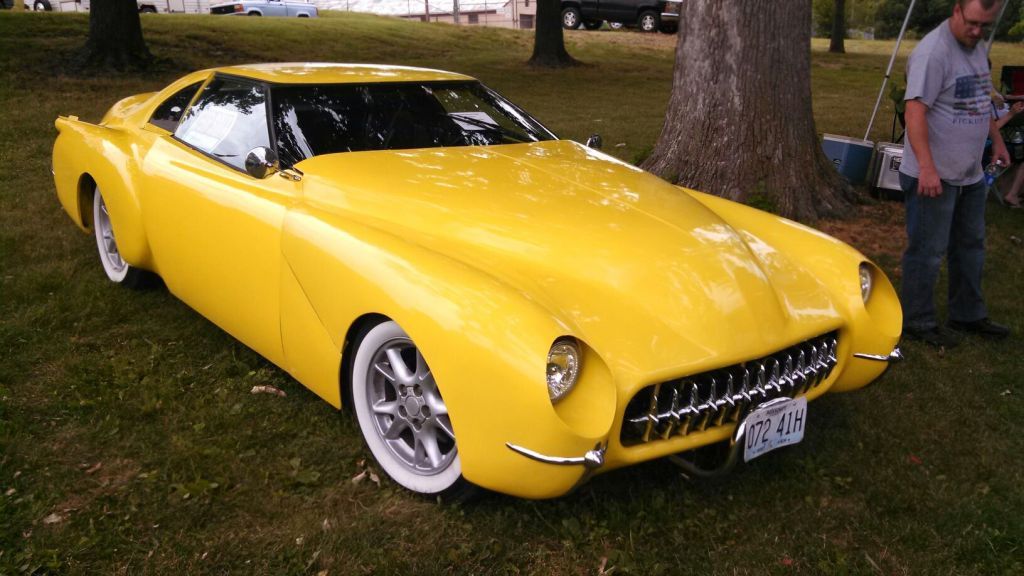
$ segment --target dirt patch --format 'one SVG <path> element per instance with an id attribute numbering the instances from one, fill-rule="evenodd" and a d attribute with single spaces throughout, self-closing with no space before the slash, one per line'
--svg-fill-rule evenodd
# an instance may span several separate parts
<path id="1" fill-rule="evenodd" d="M 893 273 L 899 275 L 898 263 L 905 248 L 906 242 L 904 207 L 902 203 L 887 201 L 858 206 L 855 216 L 842 220 L 823 220 L 818 223 L 818 228 L 856 248 L 872 259 L 895 266 Z"/>

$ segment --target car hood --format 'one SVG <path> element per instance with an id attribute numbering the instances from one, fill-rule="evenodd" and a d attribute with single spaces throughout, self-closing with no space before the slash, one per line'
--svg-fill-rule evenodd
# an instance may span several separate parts
<path id="1" fill-rule="evenodd" d="M 309 159 L 296 166 L 305 173 L 304 194 L 309 204 L 375 226 L 491 274 L 555 314 L 566 326 L 567 332 L 577 335 L 618 367 L 648 373 L 655 368 L 669 375 L 702 366 L 732 363 L 770 352 L 838 326 L 839 315 L 825 286 L 796 263 L 751 235 L 738 232 L 687 192 L 637 168 L 568 140 L 526 144 L 332 154 Z"/>

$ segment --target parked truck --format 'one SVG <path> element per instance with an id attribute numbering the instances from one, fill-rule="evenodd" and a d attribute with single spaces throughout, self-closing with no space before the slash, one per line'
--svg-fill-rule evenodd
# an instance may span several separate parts
<path id="1" fill-rule="evenodd" d="M 621 24 L 631 27 L 635 27 L 644 32 L 656 32 L 675 33 L 678 28 L 681 0 L 561 0 L 562 24 L 564 29 L 576 29 L 581 26 L 589 30 L 597 30 L 606 21 L 612 24 Z"/>

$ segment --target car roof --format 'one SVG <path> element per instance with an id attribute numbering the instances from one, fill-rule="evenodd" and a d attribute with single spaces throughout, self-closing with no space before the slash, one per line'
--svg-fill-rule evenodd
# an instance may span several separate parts
<path id="1" fill-rule="evenodd" d="M 474 78 L 460 74 L 438 70 L 401 66 L 357 64 L 321 63 L 260 63 L 222 67 L 213 70 L 216 72 L 246 77 L 272 83 L 287 84 L 363 83 L 384 82 L 409 82 L 459 80 L 472 80 Z"/>

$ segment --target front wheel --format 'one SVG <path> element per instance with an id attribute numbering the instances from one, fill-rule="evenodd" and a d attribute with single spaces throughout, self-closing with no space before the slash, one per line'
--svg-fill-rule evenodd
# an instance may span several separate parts
<path id="1" fill-rule="evenodd" d="M 134 289 L 146 288 L 151 282 L 151 273 L 127 264 L 120 255 L 109 214 L 105 202 L 98 187 L 93 194 L 93 226 L 99 257 L 105 273 L 110 281 Z"/>
<path id="2" fill-rule="evenodd" d="M 574 7 L 570 7 L 563 10 L 561 15 L 562 21 L 562 25 L 564 29 L 578 29 L 581 24 L 581 18 L 580 11 Z"/>
<path id="3" fill-rule="evenodd" d="M 429 497 L 438 497 L 451 501 L 461 501 L 470 497 L 475 488 L 461 476 L 461 462 L 448 410 L 430 368 L 415 344 L 396 322 L 386 321 L 369 328 L 356 342 L 351 378 L 352 404 L 363 436 L 375 459 L 386 474 L 408 490 Z"/>
<path id="4" fill-rule="evenodd" d="M 640 16 L 637 23 L 639 28 L 642 32 L 649 33 L 656 32 L 660 25 L 660 18 L 654 11 L 645 11 Z"/>
<path id="5" fill-rule="evenodd" d="M 52 11 L 52 7 L 50 3 L 46 0 L 37 0 L 33 5 L 34 11 Z"/>

